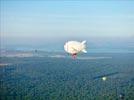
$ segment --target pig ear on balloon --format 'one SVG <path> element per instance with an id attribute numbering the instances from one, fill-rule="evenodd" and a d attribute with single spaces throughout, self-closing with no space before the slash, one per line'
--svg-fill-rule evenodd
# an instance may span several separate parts
<path id="1" fill-rule="evenodd" d="M 86 42 L 86 40 L 85 40 L 81 42 L 81 44 L 85 44 Z"/>

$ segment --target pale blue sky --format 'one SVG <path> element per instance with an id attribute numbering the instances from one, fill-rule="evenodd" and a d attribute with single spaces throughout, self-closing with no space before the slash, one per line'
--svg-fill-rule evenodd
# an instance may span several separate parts
<path id="1" fill-rule="evenodd" d="M 60 0 L 55 1 L 53 0 L 43 0 L 27 0 L 2 0 L 0 1 L 1 11 L 1 22 L 0 20 L 1 28 L 1 32 L 0 30 L 2 41 L 4 42 L 15 45 L 19 45 L 19 43 L 24 45 L 28 43 L 32 45 L 33 41 L 38 41 L 36 45 L 39 43 L 46 42 L 44 41 L 50 42 L 51 40 L 55 41 L 57 39 L 59 40 L 75 38 L 80 38 L 84 39 L 86 36 L 86 39 L 90 39 L 93 37 L 100 37 L 117 38 L 119 37 L 124 39 L 125 38 L 130 38 L 134 37 L 134 6 L 134 1 L 130 0 L 118 0 L 120 1 L 113 0 L 109 1 L 101 0 L 103 1 L 99 0 L 94 1 L 94 0 L 89 1 L 85 0 L 78 0 L 74 1 L 68 0 L 69 1 L 65 0 L 64 1 Z"/>

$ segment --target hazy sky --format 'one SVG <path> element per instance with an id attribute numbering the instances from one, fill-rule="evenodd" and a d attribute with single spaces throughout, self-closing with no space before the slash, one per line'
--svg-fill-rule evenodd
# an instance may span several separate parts
<path id="1" fill-rule="evenodd" d="M 34 42 L 37 45 L 46 41 L 48 42 L 52 41 L 68 39 L 74 38 L 85 39 L 91 39 L 92 37 L 113 38 L 119 38 L 127 40 L 134 37 L 134 1 L 130 0 L 118 0 L 120 1 L 113 0 L 109 1 L 101 0 L 103 1 L 99 0 L 94 1 L 94 0 L 89 1 L 85 0 L 78 0 L 74 1 L 70 0 L 63 0 L 65 1 L 59 0 L 56 1 L 52 0 L 18 0 L 2 0 L 0 1 L 1 13 L 1 18 L 0 25 L 1 29 L 0 32 L 3 43 L 3 45 L 18 45 L 20 44 L 24 46 L 26 44 L 32 45 Z M 43 43 L 46 44 L 48 43 Z"/>

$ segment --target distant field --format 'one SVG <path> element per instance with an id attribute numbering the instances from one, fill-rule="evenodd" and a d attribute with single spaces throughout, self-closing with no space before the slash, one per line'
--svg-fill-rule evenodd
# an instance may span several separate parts
<path id="1" fill-rule="evenodd" d="M 30 56 L 26 55 L 23 53 L 23 57 L 17 56 L 6 56 L 0 57 L 0 100 L 114 100 L 118 99 L 120 100 L 122 95 L 123 100 L 134 100 L 134 53 L 95 53 L 83 55 L 78 55 L 78 59 L 72 59 L 69 55 L 65 55 L 62 53 L 48 53 L 42 54 L 44 53 L 34 54 L 34 55 L 30 53 Z M 108 78 L 103 82 L 102 77 Z"/>

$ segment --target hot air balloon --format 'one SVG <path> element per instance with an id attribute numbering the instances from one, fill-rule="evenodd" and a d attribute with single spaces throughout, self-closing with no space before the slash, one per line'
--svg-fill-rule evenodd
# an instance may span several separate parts
<path id="1" fill-rule="evenodd" d="M 86 53 L 87 53 L 86 49 L 85 51 L 86 45 L 85 46 L 86 41 L 79 42 L 77 41 L 69 41 L 65 43 L 64 48 L 67 53 L 71 54 L 73 58 L 76 58 L 77 54 L 81 52 Z"/>

